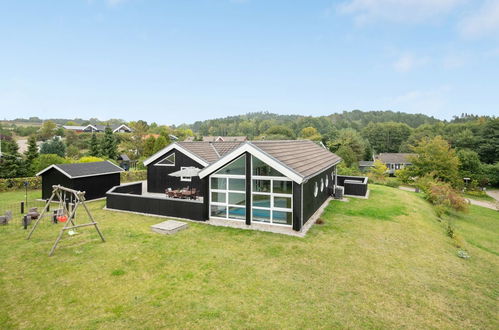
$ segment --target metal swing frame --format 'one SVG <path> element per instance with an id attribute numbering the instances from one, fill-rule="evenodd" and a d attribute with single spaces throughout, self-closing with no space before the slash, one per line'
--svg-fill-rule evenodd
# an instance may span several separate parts
<path id="1" fill-rule="evenodd" d="M 88 226 L 94 226 L 103 242 L 105 242 L 104 237 L 90 212 L 85 203 L 85 192 L 78 191 L 64 187 L 60 185 L 52 185 L 53 190 L 52 194 L 30 232 L 27 238 L 29 241 L 39 222 L 47 211 L 50 204 L 57 195 L 59 201 L 62 201 L 63 210 L 68 216 L 68 218 L 64 226 L 61 230 L 52 248 L 49 253 L 49 256 L 52 256 L 65 231 Z M 76 225 L 74 218 L 79 205 L 83 206 L 91 221 L 90 223 Z M 62 199 L 62 193 L 71 193 L 74 198 L 74 205 L 70 210 L 64 201 Z"/>

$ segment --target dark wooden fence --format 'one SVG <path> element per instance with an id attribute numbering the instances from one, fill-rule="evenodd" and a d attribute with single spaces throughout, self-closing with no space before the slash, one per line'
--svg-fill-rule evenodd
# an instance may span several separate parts
<path id="1" fill-rule="evenodd" d="M 159 196 L 157 197 L 146 195 L 142 195 L 142 183 L 127 184 L 115 187 L 106 193 L 107 201 L 107 208 L 111 209 L 135 212 L 147 214 L 166 216 L 203 221 L 207 220 L 208 216 L 208 211 L 205 202 L 197 200 L 173 199 Z"/>
<path id="2" fill-rule="evenodd" d="M 338 181 L 337 184 L 344 187 L 344 194 L 347 195 L 360 196 L 365 197 L 367 193 L 368 189 L 368 178 L 359 176 L 346 176 L 338 175 L 337 178 Z"/>

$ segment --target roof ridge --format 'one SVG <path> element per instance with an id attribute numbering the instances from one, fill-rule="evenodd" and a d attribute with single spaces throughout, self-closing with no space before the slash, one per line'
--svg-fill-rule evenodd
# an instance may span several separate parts
<path id="1" fill-rule="evenodd" d="M 217 155 L 219 159 L 220 158 L 221 158 L 220 154 L 219 153 L 216 149 L 214 145 L 212 144 L 214 143 L 209 142 L 210 145 Z"/>

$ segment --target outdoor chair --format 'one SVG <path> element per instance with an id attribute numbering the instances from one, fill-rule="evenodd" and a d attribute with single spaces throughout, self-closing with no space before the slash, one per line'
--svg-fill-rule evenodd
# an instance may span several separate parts
<path id="1" fill-rule="evenodd" d="M 191 191 L 191 199 L 196 199 L 197 197 L 198 191 L 197 193 L 197 188 L 193 188 Z"/>

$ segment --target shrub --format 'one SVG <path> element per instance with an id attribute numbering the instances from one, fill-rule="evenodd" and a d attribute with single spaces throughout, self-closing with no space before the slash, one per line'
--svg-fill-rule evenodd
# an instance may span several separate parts
<path id="1" fill-rule="evenodd" d="M 142 181 L 147 179 L 147 171 L 145 170 L 141 170 L 139 171 L 131 171 L 121 172 L 121 182 L 127 182 Z"/>
<path id="2" fill-rule="evenodd" d="M 22 189 L 24 189 L 24 182 L 28 181 L 28 185 L 29 189 L 40 189 L 41 187 L 41 177 L 26 177 L 22 178 L 18 178 L 0 179 L 0 191 L 12 191 Z"/>
<path id="3" fill-rule="evenodd" d="M 394 188 L 398 188 L 400 186 L 400 182 L 397 180 L 389 180 L 386 182 L 386 186 Z"/>
<path id="4" fill-rule="evenodd" d="M 104 159 L 99 157 L 90 156 L 86 156 L 78 159 L 77 163 L 82 163 L 95 162 L 99 162 L 104 161 Z"/>
<path id="5" fill-rule="evenodd" d="M 468 204 L 466 200 L 455 190 L 448 183 L 438 182 L 434 182 L 429 184 L 425 191 L 426 199 L 434 205 L 438 206 L 442 206 L 448 209 L 451 209 L 462 212 L 466 212 L 468 209 Z"/>
<path id="6" fill-rule="evenodd" d="M 60 164 L 67 163 L 67 160 L 55 154 L 41 154 L 40 156 L 36 158 L 33 162 L 33 166 L 35 170 L 36 174 L 37 173 L 42 170 L 51 165 L 56 164 Z"/>

